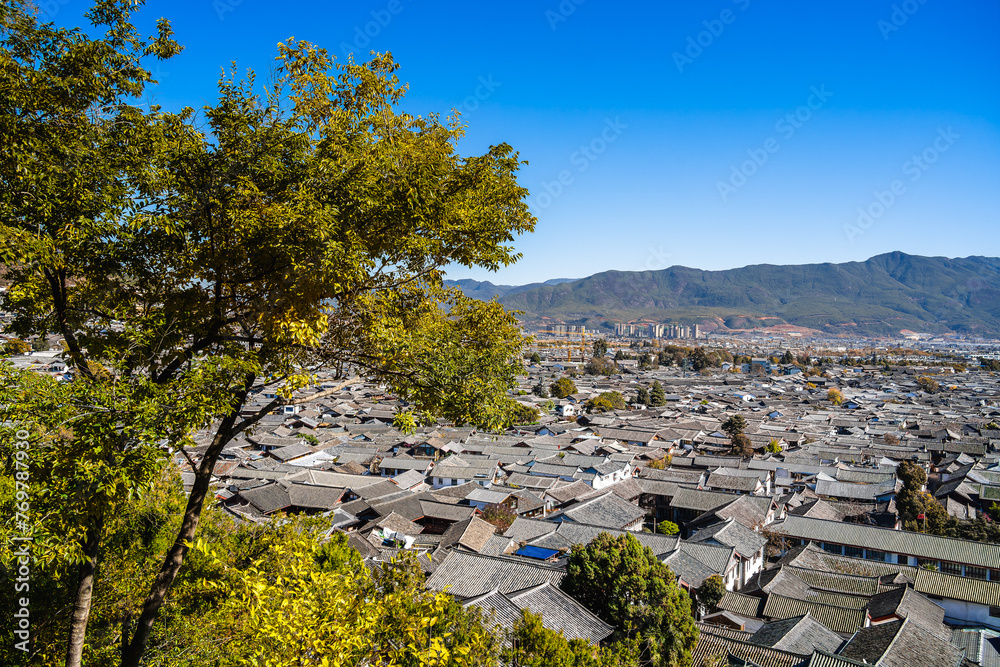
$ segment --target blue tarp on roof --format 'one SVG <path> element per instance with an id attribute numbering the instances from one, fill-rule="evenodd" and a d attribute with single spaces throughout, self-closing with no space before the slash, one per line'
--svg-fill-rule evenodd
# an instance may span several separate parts
<path id="1" fill-rule="evenodd" d="M 516 552 L 516 555 L 542 560 L 546 560 L 559 553 L 558 550 L 549 549 L 533 546 L 524 546 Z"/>

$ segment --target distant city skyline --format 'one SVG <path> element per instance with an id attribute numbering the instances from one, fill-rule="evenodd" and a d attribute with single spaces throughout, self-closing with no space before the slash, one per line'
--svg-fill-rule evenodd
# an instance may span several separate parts
<path id="1" fill-rule="evenodd" d="M 890 250 L 933 256 L 1000 255 L 1000 49 L 1000 4 L 986 1 L 856 0 L 820 5 L 732 0 L 670 5 L 573 0 L 475 5 L 447 1 L 428 5 L 409 0 L 371 0 L 338 7 L 318 2 L 275 4 L 245 0 L 152 1 L 135 18 L 146 35 L 160 16 L 170 19 L 185 53 L 152 69 L 160 82 L 154 100 L 169 109 L 210 103 L 223 67 L 255 68 L 264 81 L 280 42 L 292 36 L 364 60 L 369 50 L 392 51 L 410 88 L 402 108 L 417 115 L 461 110 L 469 132 L 457 147 L 461 155 L 482 154 L 491 143 L 509 142 L 529 163 L 519 176 L 538 221 L 536 232 L 514 240 L 524 259 L 496 273 L 455 267 L 447 276 L 516 285 L 556 278 L 579 278 L 607 270 L 655 270 L 677 265 L 716 271 L 760 263 L 783 264 L 859 261 Z M 88 2 L 40 1 L 41 11 L 63 26 L 81 25 Z"/>

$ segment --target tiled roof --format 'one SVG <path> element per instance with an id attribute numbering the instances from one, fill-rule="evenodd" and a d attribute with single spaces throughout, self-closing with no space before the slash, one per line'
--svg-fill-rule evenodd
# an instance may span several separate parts
<path id="1" fill-rule="evenodd" d="M 700 667 L 712 659 L 719 657 L 730 660 L 722 664 L 734 664 L 733 658 L 761 667 L 797 667 L 805 662 L 808 656 L 771 648 L 733 639 L 705 628 L 700 635 L 696 646 L 692 653 L 692 667 Z M 735 664 L 749 664 L 745 662 L 736 662 Z"/>
<path id="2" fill-rule="evenodd" d="M 850 634 L 865 626 L 867 612 L 863 609 L 854 609 L 827 605 L 790 598 L 775 593 L 767 596 L 762 615 L 767 618 L 783 619 L 808 613 L 816 620 L 835 632 L 843 634 Z"/>
<path id="3" fill-rule="evenodd" d="M 767 623 L 754 633 L 749 642 L 800 654 L 809 654 L 815 650 L 836 651 L 844 642 L 839 635 L 814 619 L 808 613 L 804 615 Z"/>
<path id="4" fill-rule="evenodd" d="M 521 591 L 511 593 L 507 596 L 520 608 L 529 610 L 542 617 L 544 626 L 556 631 L 562 631 L 566 639 L 584 639 L 593 644 L 599 643 L 614 632 L 614 627 L 605 623 L 571 597 L 562 591 L 551 581 Z"/>
<path id="5" fill-rule="evenodd" d="M 992 544 L 882 528 L 872 526 L 829 521 L 804 517 L 788 516 L 780 523 L 773 526 L 774 530 L 796 538 L 858 546 L 893 553 L 902 553 L 924 558 L 945 560 L 985 567 L 995 567 L 1000 561 L 1000 544 Z"/>
<path id="6" fill-rule="evenodd" d="M 734 612 L 743 616 L 754 618 L 760 617 L 764 602 L 763 598 L 744 594 L 733 591 L 727 591 L 717 606 L 721 609 Z"/>
<path id="7" fill-rule="evenodd" d="M 452 551 L 427 580 L 426 586 L 434 590 L 445 590 L 458 598 L 466 598 L 481 595 L 495 589 L 503 593 L 507 593 L 520 590 L 546 582 L 560 583 L 565 573 L 558 569 L 502 557 L 492 557 L 476 554 Z"/>

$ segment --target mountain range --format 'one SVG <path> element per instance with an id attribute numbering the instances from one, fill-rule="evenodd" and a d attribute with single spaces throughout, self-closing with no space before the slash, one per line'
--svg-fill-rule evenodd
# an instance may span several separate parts
<path id="1" fill-rule="evenodd" d="M 925 257 L 892 252 L 859 262 L 788 265 L 759 264 L 717 272 L 677 266 L 657 271 L 627 272 L 610 270 L 577 280 L 556 280 L 522 286 L 501 286 L 469 280 L 454 281 L 467 295 L 483 299 L 497 297 L 505 306 L 522 311 L 527 322 L 546 318 L 595 327 L 608 322 L 645 320 L 699 324 L 706 331 L 770 327 L 777 325 L 800 327 L 830 334 L 896 335 L 902 330 L 937 333 L 1000 335 L 1000 258 L 975 256 L 964 258 Z"/>

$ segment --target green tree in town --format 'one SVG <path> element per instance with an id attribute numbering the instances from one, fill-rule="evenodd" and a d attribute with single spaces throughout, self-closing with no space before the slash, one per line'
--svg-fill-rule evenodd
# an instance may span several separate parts
<path id="1" fill-rule="evenodd" d="M 741 415 L 737 414 L 731 416 L 722 424 L 721 429 L 732 439 L 739 434 L 743 434 L 747 426 L 746 420 Z"/>
<path id="2" fill-rule="evenodd" d="M 569 377 L 561 377 L 549 386 L 550 393 L 553 397 L 561 399 L 576 393 L 577 392 L 577 388 L 574 382 Z"/>
<path id="3" fill-rule="evenodd" d="M 544 385 L 540 379 L 537 384 L 532 387 L 532 394 L 533 394 L 541 398 L 548 398 L 549 394 L 548 389 Z"/>
<path id="4" fill-rule="evenodd" d="M 542 617 L 524 608 L 520 618 L 515 621 L 511 641 L 511 648 L 504 650 L 502 663 L 524 667 L 637 667 L 640 663 L 640 653 L 638 643 L 633 641 L 620 641 L 596 650 L 590 643 L 582 639 L 567 640 L 562 634 L 544 627 Z"/>
<path id="5" fill-rule="evenodd" d="M 779 454 L 782 450 L 780 443 L 777 439 L 772 439 L 765 448 L 766 452 L 773 454 Z"/>
<path id="6" fill-rule="evenodd" d="M 688 356 L 688 357 L 694 370 L 699 372 L 714 365 L 705 350 L 701 347 L 696 347 Z"/>
<path id="7" fill-rule="evenodd" d="M 538 364 L 541 362 L 541 358 L 538 352 L 536 351 L 531 354 L 530 359 L 529 359 L 532 364 Z"/>
<path id="8" fill-rule="evenodd" d="M 602 533 L 587 545 L 575 545 L 569 558 L 566 575 L 561 584 L 562 589 L 607 623 L 616 627 L 612 640 L 639 639 L 651 664 L 659 666 L 691 665 L 691 653 L 698 638 L 698 630 L 693 618 L 690 597 L 676 582 L 676 578 L 667 566 L 660 562 L 649 548 L 642 546 L 634 536 L 627 533 L 617 537 Z"/>
<path id="9" fill-rule="evenodd" d="M 608 347 L 606 339 L 602 338 L 597 340 L 593 343 L 593 356 L 598 357 L 602 357 L 608 352 Z"/>
<path id="10" fill-rule="evenodd" d="M 680 529 L 676 523 L 668 520 L 665 520 L 660 522 L 656 525 L 658 533 L 670 536 L 678 534 Z"/>
<path id="11" fill-rule="evenodd" d="M 623 396 L 618 391 L 602 392 L 596 397 L 589 400 L 586 404 L 586 409 L 588 413 L 599 412 L 597 413 L 606 412 L 612 410 L 620 410 L 626 408 L 626 403 Z"/>
<path id="12" fill-rule="evenodd" d="M 636 403 L 644 405 L 648 405 L 650 401 L 650 397 L 648 389 L 644 387 L 639 387 L 637 391 L 635 402 Z"/>
<path id="13" fill-rule="evenodd" d="M 649 397 L 649 405 L 653 407 L 660 407 L 666 405 L 666 398 L 664 390 L 658 379 L 651 387 Z"/>
<path id="14" fill-rule="evenodd" d="M 701 604 L 710 609 L 716 607 L 726 593 L 725 583 L 721 576 L 716 574 L 706 578 L 700 586 L 696 590 L 696 598 Z"/>
<path id="15" fill-rule="evenodd" d="M 148 43 L 138 38 L 129 16 L 139 2 L 99 0 L 89 14 L 102 37 L 40 23 L 23 3 L 4 4 L 0 37 L 0 80 L 5 91 L 0 109 L 0 248 L 7 286 L 0 308 L 15 315 L 10 330 L 21 336 L 61 335 L 75 376 L 72 401 L 49 403 L 80 411 L 69 437 L 52 437 L 53 474 L 84 480 L 69 497 L 35 496 L 30 502 L 51 507 L 39 532 L 66 528 L 63 573 L 76 592 L 68 623 L 66 665 L 83 662 L 90 605 L 108 517 L 145 490 L 162 460 L 162 441 L 179 451 L 192 444 L 192 431 L 211 426 L 174 541 L 151 558 L 161 561 L 142 604 L 122 611 L 122 665 L 138 666 L 197 532 L 217 459 L 228 442 L 313 383 L 316 369 L 327 367 L 345 381 L 355 369 L 381 381 L 419 410 L 495 430 L 509 424 L 522 343 L 518 322 L 495 302 L 476 302 L 443 285 L 442 270 L 453 263 L 495 270 L 518 259 L 510 241 L 535 225 L 515 176 L 522 162 L 508 145 L 493 146 L 483 155 L 462 157 L 454 150 L 464 126 L 399 110 L 404 91 L 391 56 L 379 54 L 366 64 L 336 63 L 323 49 L 293 40 L 279 46 L 277 75 L 263 96 L 254 78 L 220 80 L 218 101 L 197 113 L 189 109 L 173 114 L 132 104 L 152 79 L 145 61 L 178 53 L 166 20 Z M 243 409 L 265 390 L 278 395 L 249 411 Z"/>
<path id="16" fill-rule="evenodd" d="M 603 356 L 595 356 L 588 361 L 584 368 L 584 372 L 591 375 L 597 375 L 608 376 L 613 375 L 619 372 L 618 368 L 614 362 Z"/>

